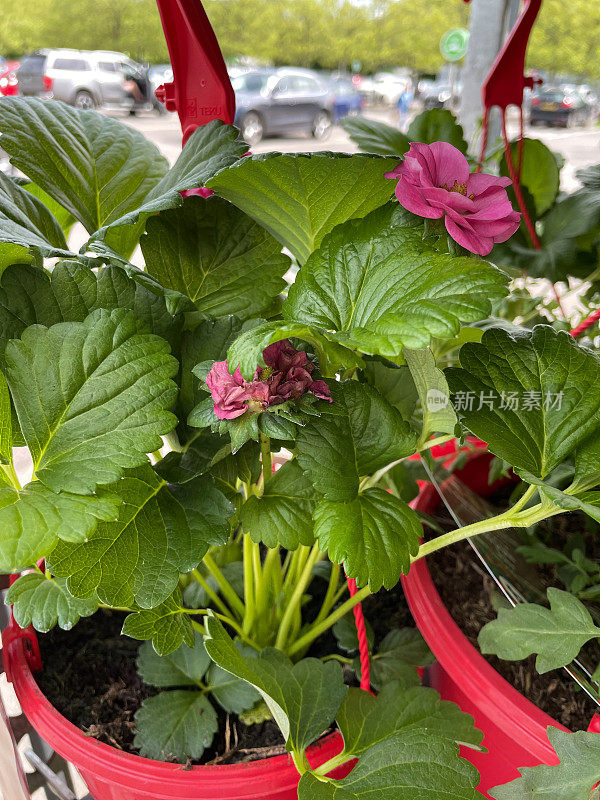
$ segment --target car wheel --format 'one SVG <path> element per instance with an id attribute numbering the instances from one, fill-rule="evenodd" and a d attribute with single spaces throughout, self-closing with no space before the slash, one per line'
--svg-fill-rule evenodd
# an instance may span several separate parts
<path id="1" fill-rule="evenodd" d="M 327 138 L 331 132 L 332 120 L 329 113 L 325 111 L 321 111 L 316 116 L 313 122 L 312 131 L 313 137 L 318 140 L 323 140 Z"/>
<path id="2" fill-rule="evenodd" d="M 92 94 L 85 90 L 77 91 L 73 104 L 76 108 L 86 110 L 94 109 L 96 107 L 96 103 Z"/>
<path id="3" fill-rule="evenodd" d="M 245 114 L 241 122 L 241 132 L 242 138 L 249 146 L 253 146 L 257 144 L 262 140 L 264 133 L 264 127 L 261 117 L 256 112 L 250 112 Z"/>

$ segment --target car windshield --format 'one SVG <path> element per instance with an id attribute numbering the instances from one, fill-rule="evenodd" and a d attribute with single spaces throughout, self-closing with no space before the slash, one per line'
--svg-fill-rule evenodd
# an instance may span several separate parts
<path id="1" fill-rule="evenodd" d="M 269 76 L 267 74 L 257 73 L 249 73 L 240 75 L 232 79 L 232 85 L 235 92 L 250 92 L 257 93 L 261 91 L 266 87 Z"/>

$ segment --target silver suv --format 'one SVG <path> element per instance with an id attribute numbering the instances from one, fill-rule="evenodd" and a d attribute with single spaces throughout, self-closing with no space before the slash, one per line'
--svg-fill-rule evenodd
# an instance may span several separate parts
<path id="1" fill-rule="evenodd" d="M 121 53 L 109 51 L 89 51 L 69 49 L 59 50 L 40 50 L 23 58 L 18 71 L 19 90 L 22 95 L 58 99 L 82 109 L 103 107 L 110 108 L 133 109 L 134 100 L 124 87 L 126 75 L 139 73 L 141 66 Z"/>

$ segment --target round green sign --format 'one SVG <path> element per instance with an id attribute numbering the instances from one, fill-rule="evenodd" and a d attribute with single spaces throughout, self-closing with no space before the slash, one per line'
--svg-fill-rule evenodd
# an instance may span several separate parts
<path id="1" fill-rule="evenodd" d="M 440 43 L 440 51 L 443 57 L 449 61 L 458 61 L 466 55 L 469 33 L 465 28 L 454 28 L 448 30 L 442 37 Z"/>

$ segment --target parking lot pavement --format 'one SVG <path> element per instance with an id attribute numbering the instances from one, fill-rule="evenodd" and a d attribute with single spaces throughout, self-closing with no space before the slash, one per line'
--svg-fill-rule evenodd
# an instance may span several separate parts
<path id="1" fill-rule="evenodd" d="M 566 191 L 572 191 L 578 183 L 574 173 L 580 168 L 600 162 L 600 127 L 594 127 L 568 130 L 557 128 L 530 128 L 525 132 L 528 137 L 540 139 L 551 149 L 561 154 L 566 160 L 561 176 L 561 188 Z M 153 114 L 145 114 L 135 117 L 120 117 L 123 121 L 140 131 L 158 146 L 171 163 L 177 158 L 181 147 L 181 136 L 177 114 L 170 114 L 159 117 Z M 321 150 L 331 150 L 339 152 L 355 152 L 356 148 L 342 129 L 336 125 L 326 142 L 318 141 L 309 135 L 293 136 L 282 138 L 267 138 L 253 148 L 253 152 L 258 153 L 274 151 L 287 152 L 305 152 Z M 365 115 L 394 125 L 394 112 L 382 110 L 374 112 L 370 111 Z M 515 136 L 517 131 L 515 126 L 509 124 L 509 136 Z"/>

